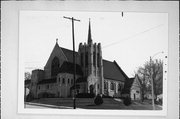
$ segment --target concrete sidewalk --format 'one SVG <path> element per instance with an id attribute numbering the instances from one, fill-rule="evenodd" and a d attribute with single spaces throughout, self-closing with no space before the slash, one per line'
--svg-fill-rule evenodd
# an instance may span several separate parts
<path id="1" fill-rule="evenodd" d="M 62 109 L 73 109 L 73 107 L 63 106 L 59 106 L 46 104 L 36 103 L 29 102 L 25 102 L 25 107 L 28 108 L 49 108 Z"/>

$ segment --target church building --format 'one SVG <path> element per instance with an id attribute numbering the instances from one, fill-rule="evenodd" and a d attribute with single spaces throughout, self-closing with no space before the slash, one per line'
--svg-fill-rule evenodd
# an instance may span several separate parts
<path id="1" fill-rule="evenodd" d="M 116 61 L 109 61 L 102 58 L 102 54 L 101 43 L 93 43 L 91 35 L 91 26 L 89 20 L 88 36 L 87 43 L 80 43 L 79 46 L 78 52 L 75 52 L 75 62 L 76 76 L 75 78 L 76 84 L 74 87 L 74 79 L 73 74 L 74 70 L 73 59 L 73 51 L 59 46 L 57 41 L 56 43 L 45 66 L 44 65 L 44 70 L 36 69 L 32 71 L 32 75 L 31 79 L 30 90 L 35 98 L 48 97 L 72 97 L 74 88 L 76 89 L 76 93 L 88 93 L 98 95 L 96 94 L 101 94 L 106 96 L 119 97 L 121 96 L 121 92 L 124 86 L 125 80 L 129 78 L 127 76 L 117 63 Z"/>

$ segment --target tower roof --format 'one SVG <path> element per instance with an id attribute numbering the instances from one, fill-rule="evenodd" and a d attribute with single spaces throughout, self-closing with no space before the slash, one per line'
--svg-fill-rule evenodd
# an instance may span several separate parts
<path id="1" fill-rule="evenodd" d="M 88 36 L 88 43 L 89 45 L 92 41 L 91 32 L 91 27 L 90 20 L 89 18 L 89 23 Z"/>

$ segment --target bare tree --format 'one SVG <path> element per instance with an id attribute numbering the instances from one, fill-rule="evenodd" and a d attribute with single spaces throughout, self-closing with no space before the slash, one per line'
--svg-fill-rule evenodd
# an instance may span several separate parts
<path id="1" fill-rule="evenodd" d="M 25 76 L 25 80 L 30 80 L 31 78 L 31 73 L 30 72 L 26 72 L 24 74 Z"/>
<path id="2" fill-rule="evenodd" d="M 151 90 L 151 77 L 150 79 L 151 71 L 151 67 L 152 69 L 152 77 L 154 84 L 154 94 L 156 99 L 157 95 L 162 94 L 163 86 L 163 61 L 161 60 L 156 60 L 151 62 L 153 63 L 151 65 L 149 61 L 144 64 L 144 66 L 138 68 L 137 73 L 140 78 L 141 87 L 142 91 L 142 101 L 144 100 L 144 96 L 147 92 L 147 91 Z"/>

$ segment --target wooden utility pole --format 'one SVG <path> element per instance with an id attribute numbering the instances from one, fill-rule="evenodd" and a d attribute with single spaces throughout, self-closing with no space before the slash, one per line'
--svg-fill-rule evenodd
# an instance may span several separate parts
<path id="1" fill-rule="evenodd" d="M 73 108 L 76 109 L 76 79 L 75 81 L 76 74 L 76 70 L 75 57 L 75 45 L 74 32 L 74 21 L 79 21 L 80 23 L 80 20 L 76 19 L 75 19 L 72 17 L 65 17 L 65 16 L 63 17 L 72 21 L 72 32 L 73 46 L 73 57 L 74 71 L 74 87 L 73 85 L 74 89 L 73 100 Z"/>
<path id="2" fill-rule="evenodd" d="M 152 61 L 152 57 L 150 57 L 150 74 L 151 82 L 151 86 L 152 92 L 151 90 L 152 94 L 152 106 L 153 110 L 155 110 L 154 97 L 154 85 L 153 74 Z"/>

